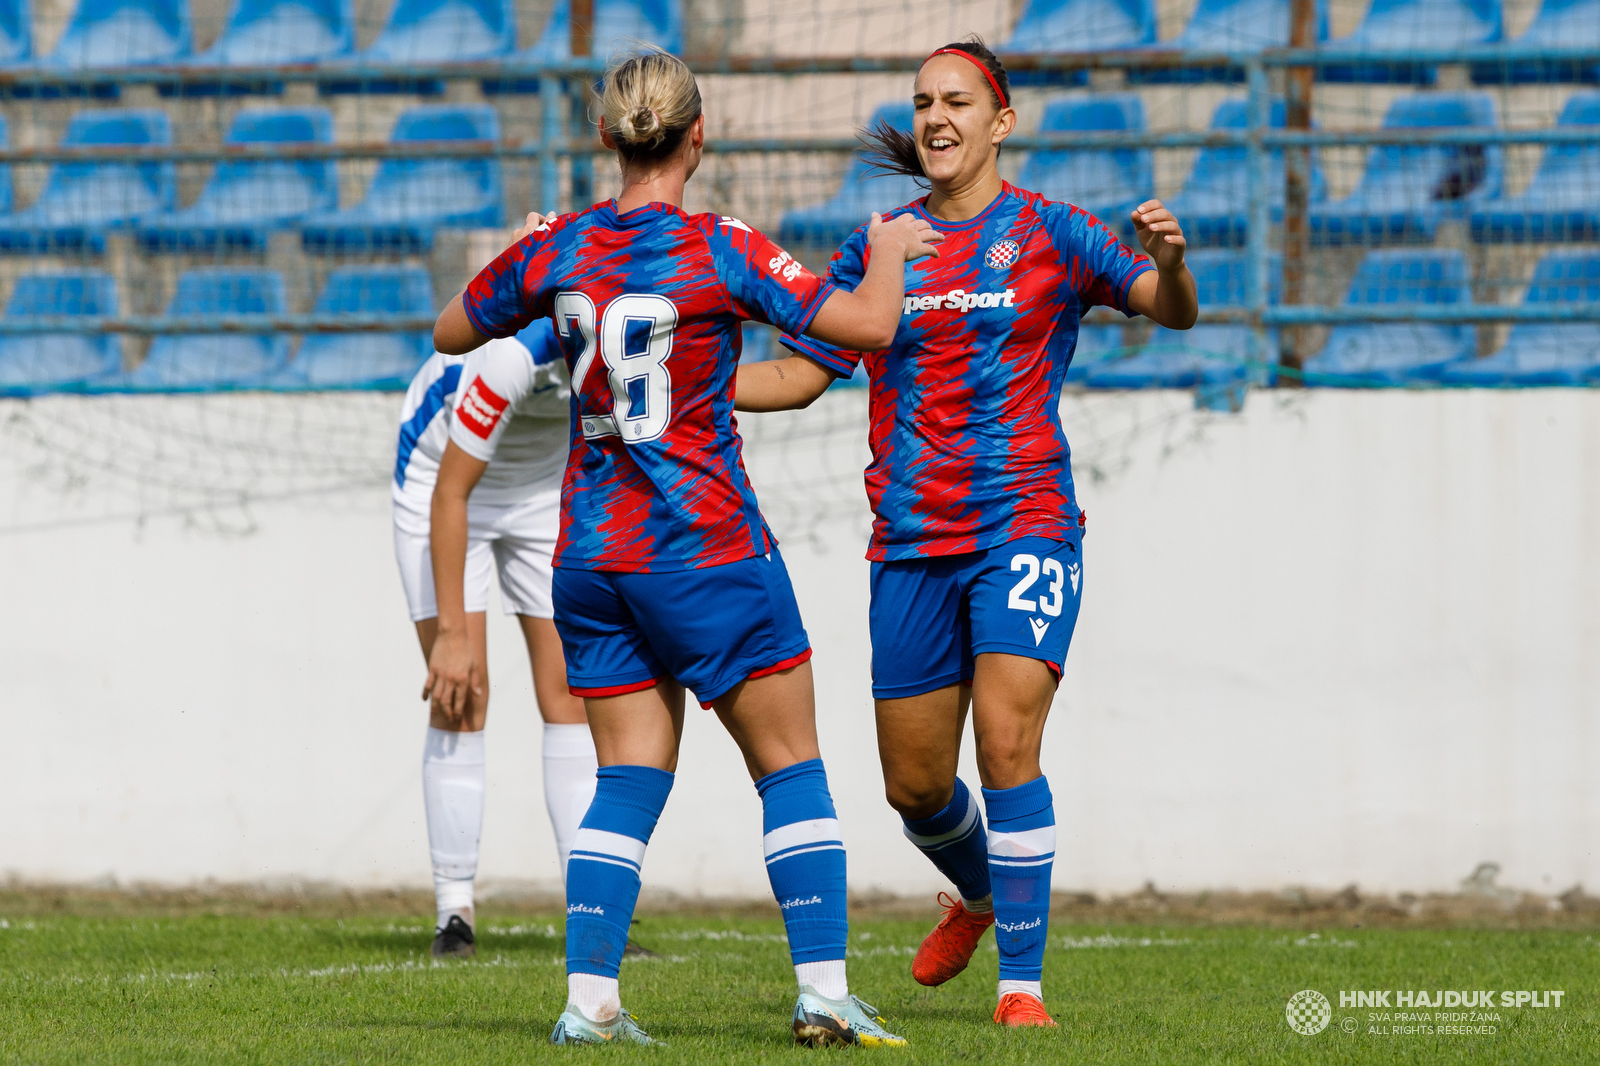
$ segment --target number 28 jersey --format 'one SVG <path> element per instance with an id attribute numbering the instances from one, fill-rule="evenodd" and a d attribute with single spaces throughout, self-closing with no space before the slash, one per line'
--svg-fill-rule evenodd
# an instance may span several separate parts
<path id="1" fill-rule="evenodd" d="M 514 335 L 536 318 L 553 318 L 571 374 L 572 402 L 571 445 L 562 488 L 561 528 L 553 564 L 564 568 L 632 572 L 666 572 L 731 563 L 769 552 L 774 541 L 745 472 L 733 409 L 734 377 L 741 349 L 741 322 L 752 318 L 799 336 L 835 288 L 738 220 L 706 214 L 690 216 L 674 206 L 654 202 L 620 214 L 612 201 L 557 219 L 505 251 L 473 280 L 462 299 L 467 316 L 477 330 L 490 338 Z"/>

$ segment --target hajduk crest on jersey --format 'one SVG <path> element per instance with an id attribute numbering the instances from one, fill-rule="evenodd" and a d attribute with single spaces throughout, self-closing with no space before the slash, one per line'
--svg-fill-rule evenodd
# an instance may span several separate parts
<path id="1" fill-rule="evenodd" d="M 1002 240 L 994 243 L 988 248 L 985 260 L 987 266 L 993 269 L 1003 269 L 1016 262 L 1020 254 L 1020 248 L 1016 241 L 1008 240 Z"/>

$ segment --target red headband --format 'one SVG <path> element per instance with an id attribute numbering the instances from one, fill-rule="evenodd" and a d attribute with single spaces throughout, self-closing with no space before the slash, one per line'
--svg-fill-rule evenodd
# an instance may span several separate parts
<path id="1" fill-rule="evenodd" d="M 1003 108 L 1009 106 L 1007 95 L 1001 88 L 997 80 L 984 62 L 977 57 L 963 50 L 954 48 L 943 48 L 932 53 L 924 60 L 924 64 L 938 55 L 954 55 L 962 57 L 976 66 L 983 74 L 993 89 L 997 99 Z"/>

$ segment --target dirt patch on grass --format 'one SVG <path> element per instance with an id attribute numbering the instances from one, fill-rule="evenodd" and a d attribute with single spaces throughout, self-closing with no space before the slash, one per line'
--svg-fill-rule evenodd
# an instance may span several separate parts
<path id="1" fill-rule="evenodd" d="M 1292 887 L 1278 892 L 1164 892 L 1149 884 L 1136 893 L 1108 895 L 1064 891 L 1053 894 L 1052 922 L 1086 925 L 1222 925 L 1279 927 L 1294 929 L 1382 927 L 1447 928 L 1553 928 L 1600 929 L 1600 900 L 1576 887 L 1556 897 L 1520 892 L 1468 879 L 1459 893 L 1368 895 L 1352 884 L 1336 891 Z M 209 914 L 340 918 L 414 917 L 433 913 L 433 893 L 423 889 L 356 890 L 319 882 L 248 884 L 204 883 L 181 887 L 147 884 L 39 884 L 11 880 L 0 884 L 0 916 L 183 917 Z M 701 914 L 710 917 L 778 917 L 773 901 L 687 897 L 646 889 L 640 900 L 638 914 Z M 479 899 L 479 917 L 560 916 L 565 901 L 547 886 L 490 885 Z M 864 893 L 851 896 L 851 913 L 858 918 L 933 919 L 940 911 L 933 898 Z"/>

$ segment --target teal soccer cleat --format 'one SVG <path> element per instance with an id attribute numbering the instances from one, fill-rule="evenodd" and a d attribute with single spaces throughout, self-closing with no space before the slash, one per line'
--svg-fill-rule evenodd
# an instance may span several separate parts
<path id="1" fill-rule="evenodd" d="M 588 1045 L 633 1044 L 656 1046 L 665 1046 L 645 1033 L 626 1010 L 620 1011 L 616 1018 L 604 1024 L 589 1021 L 574 1004 L 568 1002 L 550 1037 L 550 1043 L 560 1045 Z"/>
<path id="2" fill-rule="evenodd" d="M 853 995 L 841 1000 L 826 999 L 809 986 L 801 986 L 793 1016 L 793 1032 L 797 1044 L 815 1047 L 854 1045 L 865 1047 L 905 1047 L 907 1040 L 884 1029 L 877 1009 Z"/>

